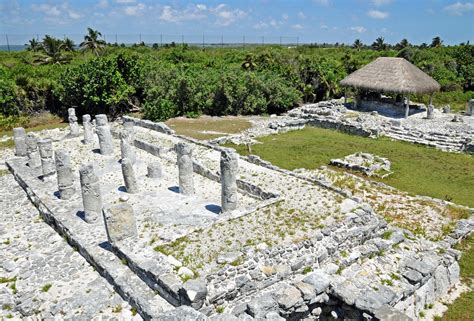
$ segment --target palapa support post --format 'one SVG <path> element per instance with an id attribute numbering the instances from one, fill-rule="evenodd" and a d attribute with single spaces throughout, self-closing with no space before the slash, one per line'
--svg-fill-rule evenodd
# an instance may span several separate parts
<path id="1" fill-rule="evenodd" d="M 405 119 L 408 118 L 409 114 L 409 108 L 410 104 L 409 97 L 405 96 L 403 96 L 403 103 L 405 106 L 405 117 L 404 117 Z"/>

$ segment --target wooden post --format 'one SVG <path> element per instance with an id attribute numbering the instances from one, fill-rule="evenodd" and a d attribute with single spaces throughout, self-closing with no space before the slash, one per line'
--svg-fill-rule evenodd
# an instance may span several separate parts
<path id="1" fill-rule="evenodd" d="M 404 94 L 403 98 L 403 102 L 405 105 L 405 117 L 404 117 L 405 119 L 408 118 L 409 114 L 409 100 Z"/>

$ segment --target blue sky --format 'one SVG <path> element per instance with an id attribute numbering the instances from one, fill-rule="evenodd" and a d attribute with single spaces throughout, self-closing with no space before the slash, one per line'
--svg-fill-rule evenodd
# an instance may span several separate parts
<path id="1" fill-rule="evenodd" d="M 223 35 L 225 42 L 238 42 L 245 34 L 247 42 L 269 41 L 278 42 L 281 35 L 295 38 L 282 38 L 287 41 L 298 37 L 300 42 L 337 42 L 352 43 L 356 37 L 369 44 L 378 36 L 384 37 L 387 42 L 395 43 L 405 37 L 412 43 L 431 42 L 432 37 L 439 35 L 448 45 L 467 41 L 474 42 L 474 1 L 430 0 L 229 0 L 187 1 L 181 0 L 161 1 L 139 0 L 85 0 L 81 1 L 63 0 L 0 0 L 0 40 L 0 44 L 4 42 L 5 34 L 9 34 L 10 43 L 24 43 L 35 35 L 51 34 L 60 37 L 66 35 L 79 42 L 88 26 L 98 29 L 107 37 L 107 41 L 114 42 L 116 33 L 119 42 L 137 42 L 140 33 L 144 42 L 159 42 L 162 33 L 165 40 L 179 41 L 184 34 L 186 42 L 201 42 L 204 33 L 206 42 L 220 42 Z"/>

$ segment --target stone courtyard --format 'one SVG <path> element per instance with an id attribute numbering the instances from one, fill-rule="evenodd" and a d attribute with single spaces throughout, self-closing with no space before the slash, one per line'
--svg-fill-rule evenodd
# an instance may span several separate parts
<path id="1" fill-rule="evenodd" d="M 386 186 L 374 186 L 359 177 L 351 177 L 356 188 L 349 190 L 335 183 L 342 175 L 329 169 L 286 171 L 256 157 L 241 157 L 231 150 L 209 143 L 177 135 L 165 125 L 128 117 L 110 124 L 104 115 L 83 118 L 83 126 L 79 126 L 72 108 L 67 130 L 43 131 L 34 136 L 15 128 L 16 156 L 8 151 L 1 157 L 10 173 L 0 177 L 1 212 L 0 315 L 6 318 L 58 319 L 233 320 L 316 320 L 339 319 L 375 320 L 416 320 L 427 306 L 433 305 L 459 286 L 459 252 L 451 247 L 474 230 L 474 218 L 447 221 L 441 213 L 446 207 L 437 201 L 404 195 Z M 433 232 L 448 223 L 455 227 L 447 234 L 430 239 L 396 226 L 384 218 L 383 208 L 372 202 L 370 195 L 376 191 L 404 206 L 415 206 L 430 213 Z M 326 125 L 337 120 L 340 114 L 326 114 L 322 105 L 302 107 L 278 119 L 270 119 L 263 132 L 299 128 L 311 122 Z M 374 127 L 358 120 L 343 124 L 348 131 L 375 132 Z M 255 137 L 250 129 L 246 134 L 226 138 L 248 143 Z M 457 132 L 472 134 L 467 120 Z M 398 127 L 399 123 L 390 123 L 387 128 Z"/>

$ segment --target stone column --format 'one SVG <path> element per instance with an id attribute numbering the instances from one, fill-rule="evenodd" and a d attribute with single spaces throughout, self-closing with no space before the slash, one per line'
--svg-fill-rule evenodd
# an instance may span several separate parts
<path id="1" fill-rule="evenodd" d="M 51 139 L 46 139 L 38 141 L 39 155 L 40 153 L 42 167 L 43 177 L 46 177 L 52 175 L 56 172 L 55 163 L 53 156 L 53 148 Z"/>
<path id="2" fill-rule="evenodd" d="M 427 119 L 433 119 L 434 117 L 434 106 L 432 105 L 428 105 L 427 110 Z"/>
<path id="3" fill-rule="evenodd" d="M 474 116 L 474 99 L 470 99 L 468 102 L 467 113 L 467 115 L 472 116 Z"/>
<path id="4" fill-rule="evenodd" d="M 84 211 L 84 218 L 88 223 L 96 221 L 101 213 L 102 209 L 102 200 L 99 180 L 97 174 L 96 176 L 92 163 L 87 165 L 83 165 L 79 170 L 82 195 Z"/>
<path id="5" fill-rule="evenodd" d="M 408 118 L 409 114 L 409 101 L 407 97 L 405 97 L 403 98 L 403 102 L 405 109 L 405 114 L 404 118 Z"/>
<path id="6" fill-rule="evenodd" d="M 129 121 L 125 120 L 123 124 L 123 127 L 124 129 L 128 134 L 129 143 L 133 146 L 134 146 L 135 134 L 134 129 L 134 125 L 133 121 Z"/>
<path id="7" fill-rule="evenodd" d="M 122 172 L 126 188 L 128 193 L 134 194 L 139 192 L 138 185 L 135 176 L 133 168 L 132 163 L 128 158 L 124 158 L 121 162 Z"/>
<path id="8" fill-rule="evenodd" d="M 96 115 L 96 130 L 99 140 L 100 149 L 100 153 L 103 155 L 109 155 L 113 154 L 113 146 L 112 137 L 110 129 L 110 125 L 109 127 L 107 117 L 105 114 L 99 114 L 101 115 Z"/>
<path id="9" fill-rule="evenodd" d="M 80 132 L 79 131 L 79 126 L 77 122 L 77 116 L 76 118 L 75 108 L 69 108 L 68 111 L 68 118 L 70 130 L 70 136 L 75 137 L 79 136 Z"/>
<path id="10" fill-rule="evenodd" d="M 237 185 L 236 178 L 238 170 L 238 157 L 236 153 L 229 151 L 225 150 L 221 152 L 220 166 L 221 192 L 221 204 L 222 212 L 226 212 L 234 210 L 237 208 L 238 195 L 237 194 Z"/>
<path id="11" fill-rule="evenodd" d="M 192 149 L 190 145 L 181 142 L 181 143 L 176 144 L 175 148 L 177 155 L 177 159 L 179 174 L 179 192 L 185 195 L 193 195 L 195 191 L 194 189 L 193 174 Z"/>
<path id="12" fill-rule="evenodd" d="M 160 178 L 163 176 L 161 164 L 158 162 L 154 162 L 147 165 L 147 176 L 150 178 Z"/>
<path id="13" fill-rule="evenodd" d="M 41 159 L 38 150 L 37 140 L 36 136 L 32 133 L 28 133 L 26 137 L 26 138 L 27 151 L 28 161 L 27 165 L 31 168 L 37 168 L 41 167 Z"/>
<path id="14" fill-rule="evenodd" d="M 86 114 L 82 116 L 83 125 L 84 133 L 84 138 L 83 143 L 85 144 L 89 144 L 93 143 L 94 139 L 93 140 L 94 134 L 93 127 L 91 123 L 91 116 L 88 114 Z"/>
<path id="15" fill-rule="evenodd" d="M 68 153 L 64 150 L 56 150 L 55 153 L 55 158 L 57 177 L 58 183 L 58 187 L 60 198 L 66 200 L 71 198 L 75 194 L 75 190 L 73 186 L 74 179 L 70 163 L 70 157 Z"/>
<path id="16" fill-rule="evenodd" d="M 15 155 L 18 156 L 22 157 L 27 156 L 26 134 L 24 127 L 16 127 L 18 128 L 13 128 L 14 139 L 15 147 Z"/>
<path id="17" fill-rule="evenodd" d="M 132 164 L 135 164 L 136 160 L 136 156 L 134 148 L 134 146 L 130 144 L 130 133 L 124 130 L 120 133 L 120 138 L 121 156 L 122 160 L 126 158 L 130 160 Z"/>

